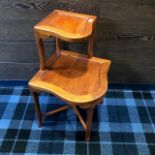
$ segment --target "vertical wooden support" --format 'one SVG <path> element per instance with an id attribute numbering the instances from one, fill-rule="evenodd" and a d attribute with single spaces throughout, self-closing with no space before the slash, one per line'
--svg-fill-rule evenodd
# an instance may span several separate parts
<path id="1" fill-rule="evenodd" d="M 91 123 L 92 124 L 93 113 L 94 107 L 89 107 L 87 110 L 87 116 L 86 129 L 86 133 L 85 137 L 86 141 L 89 141 L 90 139 Z"/>
<path id="2" fill-rule="evenodd" d="M 35 108 L 35 110 L 37 114 L 37 118 L 39 123 L 39 127 L 43 126 L 42 125 L 42 116 L 39 103 L 38 94 L 35 92 L 31 91 L 33 96 Z"/>
<path id="3" fill-rule="evenodd" d="M 93 46 L 94 36 L 96 24 L 96 20 L 93 24 L 93 30 L 88 42 L 88 58 L 94 57 L 93 56 Z"/>
<path id="4" fill-rule="evenodd" d="M 89 39 L 88 44 L 88 58 L 91 58 L 93 55 L 93 42 L 94 32 L 93 32 Z"/>
<path id="5" fill-rule="evenodd" d="M 45 51 L 43 41 L 41 37 L 40 39 L 38 32 L 35 31 L 35 35 L 36 43 L 39 53 L 40 64 L 40 68 L 41 70 L 45 69 Z"/>
<path id="6" fill-rule="evenodd" d="M 61 42 L 59 38 L 56 38 L 56 52 L 59 56 L 61 52 Z"/>

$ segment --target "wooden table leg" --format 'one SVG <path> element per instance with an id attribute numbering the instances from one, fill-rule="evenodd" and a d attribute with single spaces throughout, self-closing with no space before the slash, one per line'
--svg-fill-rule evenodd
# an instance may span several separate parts
<path id="1" fill-rule="evenodd" d="M 88 141 L 90 140 L 90 133 L 92 121 L 93 113 L 94 107 L 91 107 L 87 109 L 87 116 L 86 129 L 86 137 L 85 135 L 86 141 Z"/>
<path id="2" fill-rule="evenodd" d="M 61 52 L 61 42 L 59 38 L 56 38 L 56 52 L 59 56 Z"/>
<path id="3" fill-rule="evenodd" d="M 41 70 L 45 69 L 45 60 L 46 62 L 45 57 L 45 50 L 43 42 L 43 39 L 40 37 L 38 32 L 36 30 L 35 32 L 35 39 L 39 54 L 40 64 L 40 68 Z"/>
<path id="4" fill-rule="evenodd" d="M 34 99 L 35 111 L 36 111 L 39 124 L 39 127 L 43 126 L 42 125 L 42 116 L 39 103 L 38 94 L 35 92 L 31 91 Z"/>

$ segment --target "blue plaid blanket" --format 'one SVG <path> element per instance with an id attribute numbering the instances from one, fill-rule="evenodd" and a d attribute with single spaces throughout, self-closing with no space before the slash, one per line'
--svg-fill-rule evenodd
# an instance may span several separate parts
<path id="1" fill-rule="evenodd" d="M 107 155 L 155 155 L 155 90 L 129 89 L 110 88 L 107 93 L 103 104 L 99 104 L 95 109 L 94 113 L 91 136 L 91 142 L 85 142 L 85 132 L 78 119 L 72 109 L 44 118 L 44 123 L 42 128 L 38 128 L 38 124 L 34 110 L 33 99 L 27 87 L 23 86 L 7 87 L 0 87 L 0 154 L 45 154 L 89 154 L 96 155 L 100 154 Z M 44 112 L 49 111 L 65 104 L 66 103 L 51 95 L 44 93 L 40 95 L 41 110 Z M 85 115 L 85 111 L 81 109 L 82 115 Z"/>

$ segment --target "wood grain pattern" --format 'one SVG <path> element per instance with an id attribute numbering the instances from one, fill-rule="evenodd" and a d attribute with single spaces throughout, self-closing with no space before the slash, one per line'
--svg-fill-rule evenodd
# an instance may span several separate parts
<path id="1" fill-rule="evenodd" d="M 31 78 L 38 69 L 39 68 L 39 64 L 37 63 L 25 63 L 9 62 L 2 62 L 4 63 L 0 63 L 0 69 L 1 71 L 0 75 L 0 79 L 7 79 L 5 80 L 15 79 L 19 80 L 21 79 L 26 80 Z"/>
<path id="2" fill-rule="evenodd" d="M 106 58 L 110 58 L 113 62 L 112 69 L 110 72 L 110 82 L 127 83 L 154 83 L 155 71 L 155 64 L 154 60 L 155 56 L 155 19 L 155 8 L 154 10 L 155 0 L 96 0 L 92 1 L 84 0 L 58 0 L 54 1 L 50 0 L 28 0 L 30 1 L 22 0 L 0 0 L 0 21 L 1 19 L 0 28 L 0 62 L 2 62 L 5 72 L 1 72 L 0 79 L 5 78 L 16 79 L 23 78 L 28 80 L 32 74 L 31 70 L 26 67 L 29 73 L 25 74 L 16 64 L 18 62 L 37 63 L 37 53 L 34 45 L 33 26 L 50 12 L 55 9 L 61 8 L 61 9 L 79 12 L 94 14 L 98 16 L 97 29 L 95 37 L 96 41 L 94 51 L 95 56 Z M 81 44 L 65 44 L 65 49 L 86 52 L 87 48 L 85 44 L 79 43 Z M 12 64 L 14 70 L 20 70 L 21 74 L 12 75 L 14 71 L 11 71 L 8 61 Z M 22 55 L 26 50 L 28 47 L 27 55 Z M 118 74 L 123 72 L 123 76 L 119 77 Z M 146 72 L 144 72 L 141 64 L 145 68 Z M 116 65 L 114 70 L 113 67 L 114 63 Z M 150 70 L 152 74 L 148 76 Z M 7 65 L 3 65 L 5 61 Z M 35 68 L 35 64 L 31 66 Z M 51 45 L 54 49 L 54 44 Z M 136 57 L 139 60 L 135 61 Z M 128 73 L 124 71 L 129 70 Z M 30 43 L 33 44 L 31 47 Z"/>
<path id="3" fill-rule="evenodd" d="M 39 59 L 38 58 L 38 52 L 37 50 L 34 42 L 21 42 L 23 41 L 12 42 L 14 41 L 10 42 L 6 41 L 4 42 L 0 41 L 0 63 L 9 63 L 13 62 L 12 63 L 16 62 L 21 63 L 38 63 Z M 55 52 L 55 42 L 51 40 L 50 42 L 45 42 L 46 49 L 47 53 L 46 51 L 47 58 L 54 50 Z"/>
<path id="4" fill-rule="evenodd" d="M 59 97 L 68 102 L 75 103 L 80 103 L 82 104 L 95 101 L 99 98 L 103 97 L 107 89 L 107 85 L 108 83 L 107 78 L 107 74 L 110 66 L 110 62 L 111 61 L 94 57 L 93 57 L 88 60 L 87 57 L 79 54 L 77 55 L 73 53 L 65 51 L 61 51 L 61 55 L 60 56 L 55 54 L 49 59 L 46 65 L 47 69 L 41 70 L 38 72 L 36 74 L 33 78 L 29 83 L 29 85 L 33 88 L 37 90 L 41 90 L 49 92 L 54 94 Z M 83 57 L 82 59 L 80 58 Z"/>
<path id="5" fill-rule="evenodd" d="M 68 11 L 83 13 L 88 14 L 94 15 L 98 16 L 99 14 L 99 9 L 100 5 L 99 4 L 99 0 L 77 0 L 79 1 L 75 0 L 77 1 L 73 0 L 59 0 L 57 4 L 58 8 L 60 9 L 64 9 Z"/>

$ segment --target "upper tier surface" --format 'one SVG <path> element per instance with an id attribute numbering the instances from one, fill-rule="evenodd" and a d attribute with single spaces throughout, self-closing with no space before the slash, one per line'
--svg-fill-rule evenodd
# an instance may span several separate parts
<path id="1" fill-rule="evenodd" d="M 54 36 L 62 39 L 68 41 L 75 41 L 84 39 L 88 37 L 92 34 L 94 27 L 96 19 L 96 16 L 94 16 L 78 13 L 69 12 L 67 11 L 55 10 L 46 17 L 34 27 L 36 31 L 37 31 L 43 35 L 48 36 Z"/>

